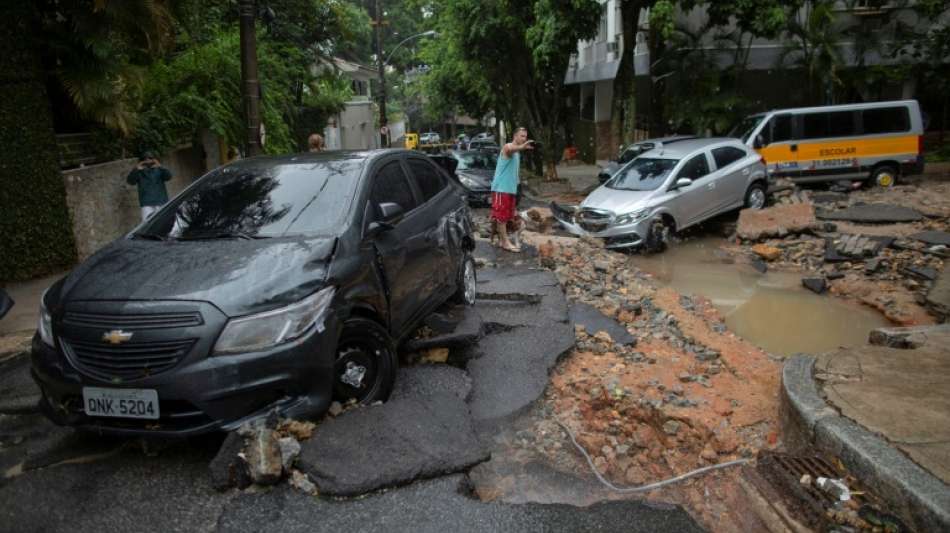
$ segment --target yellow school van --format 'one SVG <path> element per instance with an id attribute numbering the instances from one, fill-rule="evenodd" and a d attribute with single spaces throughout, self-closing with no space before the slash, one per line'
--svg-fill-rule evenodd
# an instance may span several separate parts
<path id="1" fill-rule="evenodd" d="M 845 180 L 867 180 L 883 187 L 893 186 L 900 176 L 923 173 L 924 163 L 922 148 L 923 123 L 918 102 L 914 100 L 905 100 L 776 110 L 747 117 L 734 128 L 729 135 L 741 139 L 745 144 L 754 148 L 765 160 L 772 177 L 790 177 L 793 181 L 806 182 Z"/>
<path id="2" fill-rule="evenodd" d="M 392 144 L 393 147 L 400 147 L 412 150 L 418 148 L 418 134 L 414 133 L 405 133 L 407 134 L 398 137 Z"/>

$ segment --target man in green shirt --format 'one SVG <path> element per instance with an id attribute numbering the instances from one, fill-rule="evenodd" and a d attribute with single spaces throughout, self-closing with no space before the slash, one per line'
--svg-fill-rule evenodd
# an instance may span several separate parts
<path id="1" fill-rule="evenodd" d="M 127 178 L 127 183 L 131 185 L 137 185 L 140 206 L 143 222 L 169 200 L 165 184 L 173 176 L 169 170 L 161 166 L 159 160 L 150 152 L 144 153 L 136 167 L 130 172 Z"/>

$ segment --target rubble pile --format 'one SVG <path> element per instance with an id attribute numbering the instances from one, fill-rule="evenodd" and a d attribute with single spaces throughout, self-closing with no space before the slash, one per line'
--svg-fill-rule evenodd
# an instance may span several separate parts
<path id="1" fill-rule="evenodd" d="M 726 248 L 734 255 L 743 256 L 761 272 L 769 268 L 804 272 L 803 285 L 818 293 L 828 293 L 855 299 L 878 310 L 894 323 L 901 325 L 929 324 L 942 314 L 927 299 L 950 254 L 950 247 L 944 242 L 950 235 L 950 184 L 929 182 L 924 186 L 899 186 L 886 190 L 876 188 L 843 192 L 803 190 L 787 184 L 774 195 L 776 205 L 756 212 L 741 211 L 735 237 L 737 245 Z"/>
<path id="2" fill-rule="evenodd" d="M 658 288 L 649 277 L 634 266 L 635 258 L 605 250 L 597 240 L 584 238 L 540 247 L 540 263 L 552 265 L 569 299 L 593 306 L 626 328 L 635 340 L 621 345 L 604 331 L 588 331 L 578 325 L 576 350 L 558 366 L 545 400 L 554 417 L 570 427 L 602 473 L 618 484 L 635 485 L 741 456 L 749 456 L 776 443 L 778 366 L 763 352 L 727 331 L 718 313 L 707 300 L 679 295 L 670 289 Z M 556 457 L 566 451 L 555 441 L 539 444 L 541 452 Z"/>

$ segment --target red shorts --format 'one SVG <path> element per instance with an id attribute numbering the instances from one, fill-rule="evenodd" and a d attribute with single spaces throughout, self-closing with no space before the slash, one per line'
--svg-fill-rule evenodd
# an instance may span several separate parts
<path id="1" fill-rule="evenodd" d="M 507 223 L 515 218 L 516 200 L 516 195 L 499 192 L 492 192 L 491 209 L 491 218 L 500 222 Z"/>

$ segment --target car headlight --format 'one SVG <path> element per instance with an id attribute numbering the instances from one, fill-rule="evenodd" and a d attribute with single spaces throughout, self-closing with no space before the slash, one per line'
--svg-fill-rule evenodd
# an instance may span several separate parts
<path id="1" fill-rule="evenodd" d="M 479 188 L 479 183 L 474 180 L 464 175 L 460 175 L 459 178 L 460 182 L 467 188 Z"/>
<path id="2" fill-rule="evenodd" d="M 323 289 L 293 304 L 279 309 L 229 320 L 214 347 L 214 354 L 230 354 L 264 350 L 283 343 L 289 342 L 302 336 L 314 327 L 321 331 L 336 289 L 332 286 Z"/>
<path id="3" fill-rule="evenodd" d="M 620 225 L 624 225 L 636 222 L 645 218 L 649 213 L 648 209 L 641 210 L 625 214 L 619 216 L 614 220 L 613 225 L 619 226 Z"/>
<path id="4" fill-rule="evenodd" d="M 47 345 L 51 347 L 54 346 L 53 334 L 52 333 L 52 320 L 51 315 L 45 305 L 45 298 L 48 288 L 42 295 L 40 301 L 38 326 L 37 327 L 41 340 Z"/>

